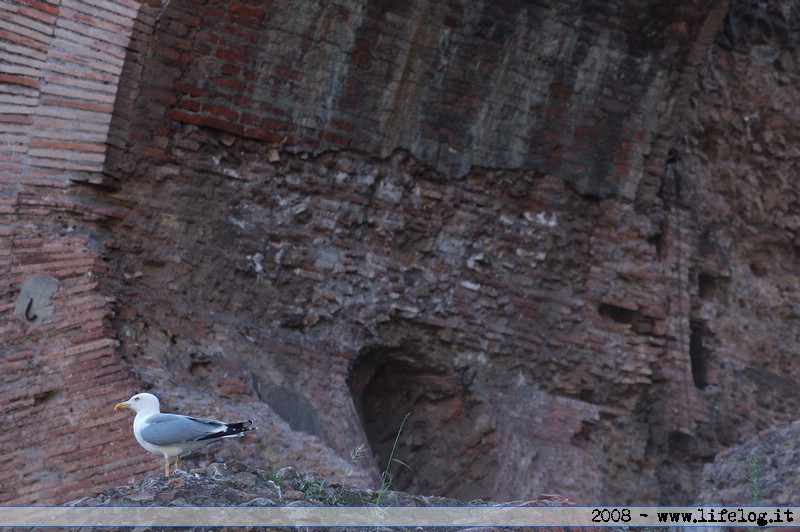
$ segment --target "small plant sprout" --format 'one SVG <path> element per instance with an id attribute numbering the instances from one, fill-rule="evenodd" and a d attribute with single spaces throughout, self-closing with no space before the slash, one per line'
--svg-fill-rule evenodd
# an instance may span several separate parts
<path id="1" fill-rule="evenodd" d="M 369 449 L 368 445 L 362 443 L 350 451 L 351 462 L 357 462 L 361 460 L 365 456 Z"/>
<path id="2" fill-rule="evenodd" d="M 269 480 L 276 484 L 280 481 L 282 477 L 281 472 L 278 468 L 274 468 L 269 472 L 268 477 Z"/>
<path id="3" fill-rule="evenodd" d="M 353 465 L 358 462 L 368 453 L 369 449 L 368 445 L 363 443 L 350 450 L 350 454 L 351 460 L 346 472 L 346 476 L 349 477 L 353 473 L 355 466 Z"/>
<path id="4" fill-rule="evenodd" d="M 748 464 L 748 480 L 750 488 L 751 502 L 752 506 L 759 506 L 761 491 L 760 468 L 758 459 L 752 456 L 748 456 L 747 460 Z"/>
<path id="5" fill-rule="evenodd" d="M 383 494 L 392 486 L 390 470 L 392 464 L 396 463 L 412 472 L 413 470 L 407 463 L 400 459 L 394 458 L 394 454 L 405 423 L 408 418 L 411 414 L 411 412 L 407 412 L 402 421 L 399 428 L 388 459 L 386 467 L 381 474 L 382 485 L 377 492 L 377 505 L 380 506 Z"/>

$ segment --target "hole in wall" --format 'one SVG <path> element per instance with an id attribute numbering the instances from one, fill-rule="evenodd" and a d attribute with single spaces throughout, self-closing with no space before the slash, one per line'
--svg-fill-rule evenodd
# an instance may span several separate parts
<path id="1" fill-rule="evenodd" d="M 51 402 L 59 395 L 59 391 L 54 389 L 50 389 L 46 390 L 42 390 L 34 393 L 33 397 L 35 405 L 40 405 Z"/>
<path id="2" fill-rule="evenodd" d="M 598 308 L 598 311 L 601 316 L 608 318 L 617 323 L 632 324 L 635 320 L 638 313 L 637 311 L 608 303 L 601 303 Z"/>
<path id="3" fill-rule="evenodd" d="M 690 338 L 689 347 L 693 382 L 697 388 L 702 389 L 708 385 L 708 350 L 705 345 L 704 341 L 706 334 L 706 328 L 703 322 L 693 319 L 690 323 Z"/>
<path id="4" fill-rule="evenodd" d="M 761 259 L 757 259 L 750 264 L 750 269 L 754 276 L 759 277 L 763 277 L 769 274 L 769 269 L 768 265 L 766 261 Z"/>
<path id="5" fill-rule="evenodd" d="M 657 233 L 650 236 L 646 239 L 647 243 L 651 246 L 656 250 L 656 256 L 661 257 L 663 256 L 663 236 L 661 233 Z"/>
<path id="6" fill-rule="evenodd" d="M 717 290 L 717 285 L 716 280 L 713 275 L 702 271 L 698 276 L 698 293 L 700 298 L 708 300 L 713 298 Z"/>
<path id="7" fill-rule="evenodd" d="M 361 418 L 369 444 L 381 472 L 388 469 L 392 489 L 421 494 L 449 496 L 467 500 L 490 496 L 498 467 L 495 455 L 494 418 L 486 402 L 469 391 L 459 375 L 432 363 L 416 348 L 409 344 L 398 347 L 374 346 L 362 350 L 349 372 L 348 385 Z M 402 460 L 411 470 L 391 460 Z M 408 417 L 398 437 L 403 419 L 409 413 Z"/>
<path id="8" fill-rule="evenodd" d="M 722 276 L 712 273 L 700 271 L 697 276 L 697 290 L 699 298 L 706 301 L 714 301 L 723 303 L 728 300 L 728 295 L 730 280 L 727 276 Z"/>

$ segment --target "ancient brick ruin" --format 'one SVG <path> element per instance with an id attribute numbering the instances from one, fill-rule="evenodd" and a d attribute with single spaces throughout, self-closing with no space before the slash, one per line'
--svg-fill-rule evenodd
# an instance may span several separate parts
<path id="1" fill-rule="evenodd" d="M 798 123 L 798 2 L 680 1 L 671 2 L 375 1 L 193 1 L 32 0 L 0 3 L 0 362 L 2 413 L 9 429 L 0 436 L 0 504 L 55 504 L 159 471 L 160 461 L 141 450 L 130 435 L 130 417 L 112 412 L 113 404 L 147 388 L 169 409 L 222 417 L 255 417 L 263 427 L 255 436 L 209 448 L 188 461 L 235 456 L 260 468 L 289 465 L 317 471 L 334 481 L 376 487 L 403 419 L 409 411 L 396 452 L 414 470 L 392 469 L 394 485 L 403 490 L 463 498 L 523 499 L 554 492 L 584 504 L 689 504 L 697 494 L 702 467 L 723 449 L 777 422 L 793 419 L 797 408 L 800 223 L 794 124 Z M 361 444 L 373 451 L 357 461 L 350 454 Z"/>

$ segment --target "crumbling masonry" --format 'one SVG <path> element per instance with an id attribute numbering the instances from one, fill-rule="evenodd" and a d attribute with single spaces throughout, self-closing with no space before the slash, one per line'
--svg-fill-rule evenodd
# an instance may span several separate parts
<path id="1" fill-rule="evenodd" d="M 0 409 L 8 429 L 0 435 L 0 504 L 58 503 L 159 470 L 131 439 L 129 418 L 113 413 L 112 405 L 139 390 L 152 390 L 168 408 L 224 417 L 238 412 L 261 421 L 257 436 L 193 456 L 194 460 L 236 456 L 259 467 L 292 465 L 321 472 L 333 481 L 376 486 L 403 418 L 408 416 L 396 452 L 414 470 L 391 470 L 396 488 L 463 498 L 523 499 L 556 492 L 582 504 L 685 504 L 694 500 L 702 467 L 720 450 L 797 412 L 800 217 L 797 213 L 798 95 L 797 2 L 621 2 L 422 1 L 190 1 L 32 0 L 0 3 Z M 350 452 L 363 443 L 372 452 L 354 461 Z"/>

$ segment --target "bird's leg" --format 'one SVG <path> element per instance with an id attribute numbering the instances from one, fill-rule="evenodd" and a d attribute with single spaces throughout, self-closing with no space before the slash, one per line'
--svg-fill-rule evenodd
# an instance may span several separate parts
<path id="1" fill-rule="evenodd" d="M 176 470 L 180 469 L 182 466 L 182 462 L 181 457 L 179 454 L 176 458 L 175 469 Z"/>
<path id="2" fill-rule="evenodd" d="M 167 456 L 165 456 L 165 476 L 169 476 L 169 457 Z"/>

